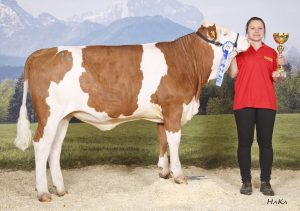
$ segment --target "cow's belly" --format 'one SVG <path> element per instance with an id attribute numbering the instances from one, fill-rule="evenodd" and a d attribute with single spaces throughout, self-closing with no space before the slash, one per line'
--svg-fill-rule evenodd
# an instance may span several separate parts
<path id="1" fill-rule="evenodd" d="M 139 108 L 135 111 L 133 115 L 128 116 L 120 115 L 120 116 L 116 118 L 112 118 L 108 116 L 105 112 L 99 112 L 91 111 L 89 108 L 88 111 L 81 110 L 73 112 L 72 113 L 75 117 L 82 121 L 92 125 L 96 127 L 101 130 L 110 130 L 117 126 L 118 125 L 127 122 L 138 120 L 146 120 L 154 122 L 159 123 L 163 122 L 163 119 L 161 109 L 159 106 L 153 104 L 151 107 L 143 108 Z"/>
<path id="2" fill-rule="evenodd" d="M 135 111 L 133 115 L 127 116 L 120 115 L 120 116 L 116 118 L 112 118 L 108 116 L 105 112 L 91 112 L 91 110 L 84 111 L 84 110 L 74 112 L 73 115 L 82 121 L 92 125 L 96 127 L 101 130 L 110 130 L 120 124 L 127 122 L 138 120 L 147 120 L 153 122 L 160 123 L 164 122 L 162 112 L 160 106 L 153 104 L 144 107 L 140 107 Z M 183 112 L 182 114 L 181 125 L 187 124 L 186 123 L 193 118 L 192 117 L 198 113 L 199 104 L 199 100 L 193 98 L 189 104 L 183 106 Z"/>

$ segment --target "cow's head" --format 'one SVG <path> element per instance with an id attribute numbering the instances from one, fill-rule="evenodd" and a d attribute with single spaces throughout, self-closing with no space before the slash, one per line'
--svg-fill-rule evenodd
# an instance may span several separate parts
<path id="1" fill-rule="evenodd" d="M 220 66 L 224 65 L 224 57 L 226 57 L 226 61 L 224 69 L 224 73 L 227 70 L 233 58 L 239 53 L 247 50 L 250 45 L 246 37 L 242 36 L 235 32 L 229 30 L 224 27 L 215 25 L 216 24 L 203 23 L 196 33 L 203 39 L 210 44 L 214 52 L 214 57 L 212 69 L 211 73 L 208 80 L 217 79 L 220 68 Z M 224 50 L 228 52 L 228 55 L 225 55 Z"/>

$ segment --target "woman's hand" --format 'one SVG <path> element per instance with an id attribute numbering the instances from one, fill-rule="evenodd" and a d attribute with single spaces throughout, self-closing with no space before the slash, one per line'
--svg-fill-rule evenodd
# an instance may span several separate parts
<path id="1" fill-rule="evenodd" d="M 272 73 L 273 81 L 278 83 L 279 82 L 281 81 L 284 76 L 285 73 L 283 72 L 275 71 Z M 281 53 L 277 58 L 277 64 L 282 66 L 285 65 L 285 58 Z"/>
<path id="2" fill-rule="evenodd" d="M 277 71 L 273 71 L 272 73 L 273 81 L 277 83 L 281 81 L 283 77 L 283 74 L 285 73 Z"/>
<path id="3" fill-rule="evenodd" d="M 238 69 L 236 59 L 236 58 L 235 56 L 232 60 L 230 65 L 228 69 L 228 73 L 231 78 L 235 78 L 236 77 L 238 73 Z"/>
<path id="4" fill-rule="evenodd" d="M 277 61 L 278 65 L 283 65 L 281 66 L 285 65 L 285 57 L 281 54 L 277 57 Z"/>

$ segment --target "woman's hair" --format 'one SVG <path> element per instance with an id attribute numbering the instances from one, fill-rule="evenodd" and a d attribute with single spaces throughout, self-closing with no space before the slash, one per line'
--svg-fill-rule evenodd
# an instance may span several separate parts
<path id="1" fill-rule="evenodd" d="M 264 36 L 266 34 L 266 30 L 265 23 L 261 18 L 257 17 L 252 17 L 247 21 L 246 26 L 246 35 L 248 30 L 249 24 L 252 22 L 250 21 L 254 21 L 254 20 L 262 22 L 264 29 Z"/>

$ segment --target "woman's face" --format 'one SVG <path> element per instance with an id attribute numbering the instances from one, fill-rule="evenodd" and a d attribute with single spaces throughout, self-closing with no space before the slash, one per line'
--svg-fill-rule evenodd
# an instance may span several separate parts
<path id="1" fill-rule="evenodd" d="M 264 36 L 265 31 L 264 26 L 262 22 L 258 20 L 252 20 L 249 25 L 247 31 L 248 39 L 250 39 L 252 41 L 262 41 L 262 40 Z"/>

